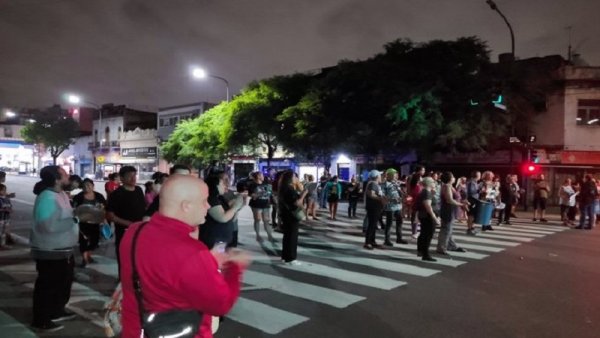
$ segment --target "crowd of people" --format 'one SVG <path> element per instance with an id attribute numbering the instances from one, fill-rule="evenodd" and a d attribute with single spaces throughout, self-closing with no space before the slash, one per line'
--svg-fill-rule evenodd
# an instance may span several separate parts
<path id="1" fill-rule="evenodd" d="M 239 294 L 240 276 L 251 261 L 248 254 L 238 249 L 238 214 L 247 204 L 252 210 L 256 240 L 262 243 L 261 227 L 265 231 L 268 241 L 276 243 L 273 231 L 282 231 L 281 259 L 284 264 L 297 265 L 298 232 L 303 220 L 318 220 L 316 209 L 325 209 L 331 222 L 337 220 L 338 204 L 344 198 L 348 199 L 347 219 L 357 218 L 358 202 L 363 199 L 366 212 L 363 224 L 364 248 L 370 250 L 393 246 L 392 231 L 395 225 L 395 244 L 408 244 L 403 233 L 403 220 L 410 220 L 412 237 L 417 240 L 417 255 L 426 261 L 436 261 L 430 250 L 433 234 L 439 229 L 436 254 L 447 257 L 452 252 L 467 252 L 453 238 L 455 222 L 467 222 L 466 235 L 477 236 L 476 224 L 481 225 L 481 231 L 493 231 L 492 219 L 496 220 L 494 226 L 510 225 L 517 205 L 526 196 L 515 175 L 506 175 L 503 180 L 490 171 L 475 171 L 468 177 L 455 178 L 452 172 L 428 172 L 420 165 L 409 175 L 400 177 L 397 169 L 371 170 L 363 182 L 356 176 L 343 186 L 338 177 L 325 175 L 317 182 L 314 176 L 307 175 L 301 180 L 293 170 L 280 171 L 272 177 L 255 171 L 233 190 L 227 171 L 212 168 L 202 180 L 192 176 L 192 169 L 184 165 L 175 165 L 167 173 L 155 173 L 152 181 L 144 183 L 145 191 L 138 185 L 136 167 L 123 166 L 117 174 L 111 175 L 105 185 L 106 198 L 95 190 L 94 181 L 70 175 L 58 166 L 47 166 L 40 171 L 41 181 L 34 186 L 35 201 L 30 241 L 38 275 L 34 286 L 32 327 L 42 331 L 55 331 L 61 329 L 60 321 L 75 317 L 65 307 L 69 300 L 75 265 L 73 246 L 79 245 L 82 268 L 94 263 L 92 252 L 98 247 L 101 225 L 108 223 L 114 224 L 115 250 L 119 275 L 123 287 L 123 337 L 139 336 L 142 324 L 138 319 L 146 314 L 178 309 L 195 309 L 201 314 L 197 329 L 208 337 L 215 317 L 222 316 L 231 308 Z M 581 183 L 566 178 L 558 190 L 563 224 L 578 229 L 591 229 L 599 219 L 599 182 L 587 174 Z M 545 212 L 548 199 L 553 191 L 543 175 L 538 175 L 533 184 L 533 221 L 547 222 Z M 4 175 L 0 172 L 0 217 L 4 239 L 9 224 L 11 208 Z M 378 227 L 385 233 L 382 246 L 375 241 Z M 143 306 L 139 305 L 140 290 L 136 285 L 143 284 Z M 495 215 L 482 216 L 490 205 Z M 579 213 L 579 224 L 574 223 Z"/>

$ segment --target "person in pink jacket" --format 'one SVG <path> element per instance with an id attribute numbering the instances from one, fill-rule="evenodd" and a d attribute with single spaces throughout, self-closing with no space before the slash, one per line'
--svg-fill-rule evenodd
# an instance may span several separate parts
<path id="1" fill-rule="evenodd" d="M 234 305 L 240 294 L 241 275 L 250 262 L 248 254 L 238 250 L 226 252 L 211 251 L 201 242 L 197 240 L 199 224 L 204 223 L 209 206 L 207 202 L 208 188 L 202 180 L 191 176 L 175 175 L 167 180 L 160 192 L 160 207 L 141 231 L 137 239 L 136 264 L 142 288 L 144 311 L 153 313 L 171 310 L 196 310 L 203 315 L 196 338 L 205 338 L 212 337 L 211 325 L 213 316 L 224 316 Z M 141 332 L 139 312 L 132 281 L 131 253 L 132 239 L 137 228 L 144 223 L 131 225 L 122 240 L 120 249 L 123 298 L 122 309 L 123 338 L 139 338 Z"/>

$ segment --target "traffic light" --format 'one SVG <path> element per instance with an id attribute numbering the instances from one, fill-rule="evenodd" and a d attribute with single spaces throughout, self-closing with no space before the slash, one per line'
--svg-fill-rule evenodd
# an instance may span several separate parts
<path id="1" fill-rule="evenodd" d="M 532 149 L 530 153 L 530 162 L 535 163 L 539 163 L 538 151 L 534 149 Z"/>
<path id="2" fill-rule="evenodd" d="M 523 164 L 523 173 L 528 176 L 531 176 L 536 175 L 540 173 L 540 166 L 534 163 L 530 162 Z"/>

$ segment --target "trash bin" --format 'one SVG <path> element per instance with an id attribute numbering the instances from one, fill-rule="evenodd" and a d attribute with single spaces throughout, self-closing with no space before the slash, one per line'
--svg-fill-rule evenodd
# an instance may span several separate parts
<path id="1" fill-rule="evenodd" d="M 490 226 L 492 217 L 495 206 L 493 203 L 480 200 L 478 202 L 478 209 L 475 221 L 475 223 L 480 224 L 483 226 Z"/>

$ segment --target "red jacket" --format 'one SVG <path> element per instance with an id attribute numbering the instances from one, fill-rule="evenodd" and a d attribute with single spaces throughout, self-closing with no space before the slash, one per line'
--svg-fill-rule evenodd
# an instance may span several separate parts
<path id="1" fill-rule="evenodd" d="M 196 309 L 204 314 L 203 319 L 197 338 L 212 338 L 211 326 L 212 316 L 223 316 L 231 309 L 239 296 L 242 270 L 237 264 L 227 264 L 220 274 L 216 261 L 206 246 L 201 242 L 189 237 L 194 228 L 177 220 L 155 213 L 138 237 L 136 253 L 136 262 L 142 286 L 145 310 L 154 312 L 178 309 Z M 122 310 L 123 338 L 139 338 L 141 333 L 137 304 L 132 286 L 131 249 L 133 235 L 140 223 L 129 226 L 120 245 L 120 272 L 123 294 Z"/>

